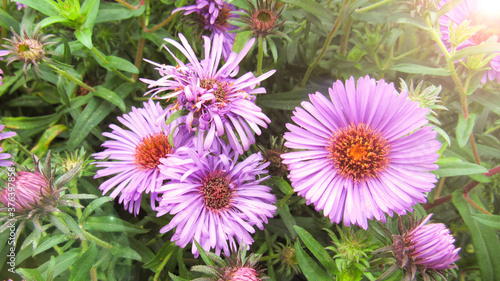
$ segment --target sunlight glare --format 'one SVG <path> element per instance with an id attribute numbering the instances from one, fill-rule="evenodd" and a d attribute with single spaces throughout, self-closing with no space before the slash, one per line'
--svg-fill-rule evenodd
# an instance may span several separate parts
<path id="1" fill-rule="evenodd" d="M 478 7 L 482 14 L 488 17 L 496 18 L 500 18 L 500 0 L 477 0 L 478 2 Z"/>

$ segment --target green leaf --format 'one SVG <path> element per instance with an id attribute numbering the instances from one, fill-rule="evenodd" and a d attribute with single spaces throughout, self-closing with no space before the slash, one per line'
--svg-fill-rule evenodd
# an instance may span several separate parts
<path id="1" fill-rule="evenodd" d="M 7 128 L 14 129 L 21 129 L 25 130 L 45 128 L 58 121 L 61 116 L 58 112 L 54 114 L 49 115 L 34 117 L 3 117 L 0 123 L 4 124 Z"/>
<path id="2" fill-rule="evenodd" d="M 288 182 L 281 177 L 276 176 L 272 176 L 271 178 L 267 180 L 269 183 L 273 185 L 278 187 L 282 193 L 283 192 L 285 195 L 289 195 L 294 193 L 294 191 L 293 189 Z"/>
<path id="3" fill-rule="evenodd" d="M 176 247 L 174 243 L 167 242 L 166 241 L 160 250 L 155 256 L 155 257 L 143 265 L 143 268 L 152 269 L 154 269 L 161 265 L 165 260 L 170 258 L 177 246 Z"/>
<path id="4" fill-rule="evenodd" d="M 78 224 L 75 221 L 71 216 L 64 212 L 53 212 L 54 215 L 62 219 L 64 222 L 75 235 L 77 235 L 80 240 L 86 240 L 85 235 Z"/>
<path id="5" fill-rule="evenodd" d="M 105 196 L 106 197 L 101 197 L 93 201 L 87 206 L 83 212 L 79 223 L 82 225 L 84 225 L 87 219 L 92 213 L 95 210 L 104 204 L 113 200 L 113 198 Z"/>
<path id="6" fill-rule="evenodd" d="M 10 29 L 10 27 L 14 28 L 14 30 L 19 31 L 19 26 L 20 26 L 19 22 L 15 19 L 8 13 L 5 10 L 1 9 L 0 10 L 0 26 L 4 28 L 5 29 Z"/>
<path id="7" fill-rule="evenodd" d="M 121 245 L 114 245 L 113 249 L 112 247 L 111 250 L 111 254 L 115 256 L 127 259 L 131 259 L 136 260 L 142 262 L 142 257 L 134 250 L 129 247 L 128 247 Z"/>
<path id="8" fill-rule="evenodd" d="M 74 248 L 72 249 L 67 251 L 56 257 L 55 258 L 56 266 L 55 268 L 53 277 L 55 278 L 56 277 L 66 270 L 75 263 L 79 256 L 81 252 L 82 251 L 78 248 Z M 41 272 L 46 272 L 50 269 L 51 261 L 48 261 L 41 266 L 37 268 Z"/>
<path id="9" fill-rule="evenodd" d="M 277 206 L 277 210 L 285 225 L 289 231 L 293 240 L 297 238 L 297 234 L 294 228 L 296 224 L 296 222 L 294 218 L 291 214 L 289 208 L 286 204 L 282 206 L 278 204 Z"/>
<path id="10" fill-rule="evenodd" d="M 476 116 L 475 114 L 471 114 L 468 120 L 467 120 L 461 115 L 459 115 L 459 118 L 457 126 L 455 131 L 458 144 L 460 148 L 463 148 L 467 143 L 469 139 L 471 133 L 473 129 Z"/>
<path id="11" fill-rule="evenodd" d="M 197 248 L 202 258 L 206 265 L 214 266 L 215 265 L 214 261 L 211 260 L 208 256 L 204 249 L 201 246 L 196 240 L 197 239 L 193 239 L 193 242 Z"/>
<path id="12" fill-rule="evenodd" d="M 450 61 L 456 61 L 468 56 L 477 55 L 475 54 L 493 53 L 498 52 L 499 49 L 500 51 L 500 43 L 488 41 L 487 41 L 478 45 L 465 48 L 458 51 L 457 51 L 455 55 L 450 58 Z"/>
<path id="13" fill-rule="evenodd" d="M 56 138 L 59 134 L 68 129 L 65 125 L 59 124 L 51 127 L 46 130 L 45 131 L 40 138 L 38 142 L 35 146 L 34 148 L 30 151 L 36 155 L 40 156 L 44 155 L 47 151 L 51 142 Z"/>
<path id="14" fill-rule="evenodd" d="M 39 270 L 35 268 L 20 268 L 15 271 L 22 275 L 23 279 L 26 281 L 30 281 L 45 280 L 44 277 L 43 279 Z"/>
<path id="15" fill-rule="evenodd" d="M 192 279 L 186 279 L 179 277 L 175 275 L 170 272 L 169 273 L 169 277 L 174 281 L 188 281 Z"/>
<path id="16" fill-rule="evenodd" d="M 320 281 L 327 280 L 333 280 L 331 276 L 330 276 L 309 256 L 302 250 L 301 244 L 297 240 L 295 243 L 295 251 L 299 265 L 303 273 L 308 280 L 316 280 Z"/>
<path id="17" fill-rule="evenodd" d="M 68 235 L 64 234 L 56 234 L 45 241 L 37 247 L 33 253 L 33 256 L 37 255 L 63 242 L 65 242 L 71 239 L 72 238 Z"/>
<path id="18" fill-rule="evenodd" d="M 312 14 L 315 15 L 321 19 L 329 19 L 332 23 L 336 17 L 334 19 L 334 14 L 329 11 L 329 9 L 325 9 L 325 7 L 317 2 L 312 0 L 282 0 L 283 4 L 284 3 L 295 5 Z"/>
<path id="19" fill-rule="evenodd" d="M 241 52 L 241 51 L 245 45 L 250 39 L 251 31 L 244 31 L 236 34 L 232 50 L 233 51 L 237 53 Z"/>
<path id="20" fill-rule="evenodd" d="M 72 269 L 69 281 L 86 281 L 90 279 L 90 272 L 95 262 L 98 252 L 98 250 L 94 242 L 92 242 L 88 249 L 78 259 Z"/>
<path id="21" fill-rule="evenodd" d="M 500 216 L 498 215 L 477 214 L 472 215 L 472 216 L 475 220 L 480 222 L 488 226 L 496 229 L 500 229 Z"/>
<path id="22" fill-rule="evenodd" d="M 89 28 L 87 29 L 92 30 L 99 10 L 99 6 L 101 1 L 97 0 L 86 0 L 83 4 L 82 3 L 81 14 L 85 20 L 84 27 Z"/>
<path id="23" fill-rule="evenodd" d="M 95 92 L 93 92 L 94 95 L 102 98 L 112 103 L 118 107 L 119 107 L 122 112 L 126 112 L 126 106 L 122 98 L 112 91 L 102 86 L 97 86 Z"/>
<path id="24" fill-rule="evenodd" d="M 116 69 L 131 73 L 139 73 L 139 71 L 135 65 L 129 61 L 119 57 L 113 56 L 106 56 L 107 63 L 103 63 L 105 64 L 103 66 L 107 67 L 111 67 Z"/>
<path id="25" fill-rule="evenodd" d="M 443 68 L 434 68 L 421 65 L 412 64 L 408 63 L 401 63 L 403 64 L 391 65 L 390 70 L 402 72 L 406 73 L 417 74 L 431 75 L 440 76 L 449 76 L 451 73 L 447 70 Z"/>
<path id="26" fill-rule="evenodd" d="M 38 25 L 41 29 L 45 27 L 49 26 L 53 24 L 67 21 L 68 20 L 64 17 L 59 15 L 54 15 L 56 16 L 51 16 L 41 21 Z"/>
<path id="27" fill-rule="evenodd" d="M 473 163 L 463 162 L 454 162 L 450 163 L 439 164 L 439 169 L 435 172 L 438 176 L 443 177 L 450 177 L 455 176 L 468 175 L 489 172 L 486 168 L 479 165 Z"/>
<path id="28" fill-rule="evenodd" d="M 453 194 L 452 201 L 459 212 L 464 222 L 467 226 L 469 228 L 475 253 L 481 274 L 481 280 L 500 280 L 500 245 L 499 238 L 494 229 L 475 220 L 472 216 L 476 215 L 480 212 L 466 201 L 461 190 L 456 190 Z M 469 196 L 472 200 L 479 204 L 480 201 L 472 191 Z"/>
<path id="29" fill-rule="evenodd" d="M 89 217 L 84 225 L 85 229 L 90 231 L 113 232 L 125 232 L 134 234 L 141 233 L 145 233 L 149 230 L 138 227 L 133 224 L 112 216 L 101 216 L 99 217 Z"/>
<path id="30" fill-rule="evenodd" d="M 117 21 L 139 16 L 144 13 L 145 9 L 145 5 L 140 6 L 137 10 L 133 10 L 126 7 L 120 4 L 116 3 L 102 2 L 99 9 L 95 23 L 101 23 L 113 21 Z"/>
<path id="31" fill-rule="evenodd" d="M 273 94 L 268 94 L 258 95 L 256 100 L 256 104 L 262 107 L 265 107 L 273 109 L 292 110 L 301 105 L 299 104 L 305 100 L 308 100 L 308 94 L 313 92 L 307 89 L 302 90 L 295 90 L 288 92 L 279 93 Z"/>
<path id="32" fill-rule="evenodd" d="M 78 41 L 82 43 L 83 45 L 89 49 L 92 49 L 93 44 L 92 43 L 92 33 L 90 29 L 86 27 L 74 31 L 74 33 Z"/>
<path id="33" fill-rule="evenodd" d="M 166 121 L 166 123 L 167 125 L 171 123 L 178 118 L 182 116 L 184 116 L 188 114 L 189 112 L 190 111 L 186 110 L 182 109 L 184 110 L 179 110 L 175 111 L 172 115 L 170 115 Z"/>
<path id="34" fill-rule="evenodd" d="M 56 16 L 60 14 L 59 8 L 55 1 L 49 0 L 16 0 L 17 4 L 18 3 L 24 4 L 48 16 Z"/>
<path id="35" fill-rule="evenodd" d="M 338 271 L 335 262 L 330 255 L 320 243 L 316 241 L 312 235 L 305 230 L 299 226 L 295 225 L 294 228 L 300 238 L 306 246 L 311 252 L 318 260 L 330 273 L 334 274 Z"/>

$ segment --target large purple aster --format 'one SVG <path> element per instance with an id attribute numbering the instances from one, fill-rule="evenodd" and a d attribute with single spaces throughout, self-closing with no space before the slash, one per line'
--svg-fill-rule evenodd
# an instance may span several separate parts
<path id="1" fill-rule="evenodd" d="M 221 56 L 223 41 L 223 37 L 219 35 L 215 36 L 212 43 L 209 38 L 204 37 L 205 59 L 200 62 L 184 36 L 179 34 L 182 45 L 171 39 L 164 40 L 173 45 L 185 55 L 189 61 L 187 65 L 181 61 L 166 47 L 167 51 L 174 57 L 178 64 L 177 66 L 165 66 L 153 62 L 162 77 L 158 80 L 140 79 L 149 85 L 148 88 L 155 88 L 146 93 L 155 96 L 162 92 L 170 92 L 160 98 L 170 99 L 176 97 L 176 108 L 190 111 L 186 117 L 186 127 L 190 130 L 198 130 L 198 142 L 204 142 L 204 149 L 208 149 L 214 140 L 226 134 L 229 144 L 241 154 L 255 142 L 254 132 L 260 136 L 261 131 L 259 126 L 266 128 L 270 120 L 255 103 L 256 95 L 267 92 L 264 88 L 256 86 L 276 71 L 272 70 L 258 77 L 249 72 L 238 78 L 232 78 L 237 74 L 239 69 L 238 65 L 249 51 L 255 40 L 253 39 L 247 43 L 239 54 L 233 52 L 222 67 L 218 68 Z"/>
<path id="2" fill-rule="evenodd" d="M 7 153 L 1 153 L 3 150 L 2 146 L 1 148 L 0 146 L 0 167 L 5 167 L 13 165 L 13 162 L 8 160 L 5 160 L 11 158 L 11 154 Z M 0 134 L 0 141 L 4 139 L 10 138 L 16 135 L 16 133 L 14 132 L 4 132 Z M 5 128 L 5 125 L 0 125 L 0 132 Z M 1 82 L 1 78 L 0 80 Z"/>
<path id="3" fill-rule="evenodd" d="M 165 178 L 171 180 L 157 190 L 162 194 L 157 216 L 162 216 L 168 213 L 174 215 L 170 223 L 161 229 L 161 234 L 176 228 L 171 240 L 183 248 L 194 239 L 207 251 L 213 248 L 218 256 L 223 251 L 228 257 L 231 251 L 236 251 L 238 242 L 247 245 L 254 243 L 250 233 L 254 232 L 254 225 L 263 230 L 263 223 L 267 223 L 268 218 L 272 217 L 276 209 L 275 205 L 275 197 L 270 192 L 270 188 L 259 183 L 268 178 L 266 168 L 269 163 L 262 163 L 263 158 L 260 153 L 250 155 L 244 160 L 238 163 L 238 155 L 229 146 L 215 141 L 210 151 L 202 151 L 198 153 L 191 149 L 182 149 L 190 155 L 190 159 L 183 161 L 173 158 L 163 159 L 160 169 Z M 192 245 L 192 253 L 198 257 L 198 249 Z"/>
<path id="4" fill-rule="evenodd" d="M 204 29 L 209 30 L 211 34 L 210 38 L 213 39 L 216 34 L 222 35 L 224 39 L 222 47 L 222 56 L 226 61 L 231 52 L 236 34 L 227 32 L 238 28 L 227 21 L 239 17 L 234 13 L 236 9 L 234 5 L 230 4 L 223 0 L 196 0 L 197 4 L 176 9 L 172 12 L 174 13 L 181 10 L 185 11 L 185 16 L 196 12 L 197 17 Z"/>
<path id="5" fill-rule="evenodd" d="M 292 120 L 298 125 L 286 124 L 290 132 L 285 133 L 286 146 L 300 151 L 281 154 L 290 171 L 289 177 L 296 192 L 306 198 L 308 204 L 312 203 L 334 222 L 338 223 L 343 219 L 345 225 L 355 224 L 367 229 L 367 219 L 385 220 L 385 214 L 403 214 L 417 203 L 426 201 L 426 195 L 434 186 L 436 176 L 429 172 L 439 168 L 435 163 L 439 156 L 437 152 L 441 145 L 436 139 L 436 133 L 431 126 L 423 126 L 428 123 L 426 116 L 428 109 L 420 108 L 417 103 L 408 99 L 406 92 L 398 93 L 392 83 L 388 84 L 382 80 L 378 82 L 366 76 L 355 82 L 354 78 L 347 80 L 345 85 L 340 81 L 335 82 L 329 92 L 331 101 L 320 93 L 309 95 L 311 102 L 302 102 L 302 108 L 297 107 Z"/>
<path id="6" fill-rule="evenodd" d="M 466 47 L 478 45 L 489 39 L 493 36 L 497 36 L 497 42 L 500 42 L 500 22 L 497 14 L 490 14 L 486 12 L 484 7 L 481 6 L 486 3 L 476 0 L 465 0 L 456 7 L 439 18 L 440 30 L 442 34 L 442 38 L 445 43 L 450 44 L 450 37 L 449 28 L 453 29 L 465 21 L 470 21 L 470 26 L 477 26 L 482 25 L 484 27 L 457 47 L 458 50 Z M 490 69 L 483 75 L 481 82 L 485 83 L 489 80 L 497 80 L 500 84 L 500 53 L 491 60 L 489 65 Z M 451 0 L 443 0 L 439 2 L 440 8 Z"/>
<path id="7" fill-rule="evenodd" d="M 193 135 L 182 128 L 176 128 L 182 120 L 178 119 L 166 126 L 164 119 L 172 114 L 169 108 L 166 114 L 160 104 L 151 100 L 144 104 L 144 108 L 132 108 L 132 112 L 117 118 L 127 129 L 122 128 L 114 124 L 110 125 L 112 133 L 103 133 L 103 135 L 111 139 L 103 143 L 104 151 L 94 154 L 95 159 L 101 160 L 106 158 L 113 161 L 104 161 L 95 163 L 97 167 L 104 167 L 104 169 L 98 170 L 95 178 L 116 175 L 101 184 L 99 188 L 105 194 L 114 189 L 109 196 L 114 198 L 120 194 L 119 202 L 125 204 L 125 209 L 138 215 L 143 192 L 152 194 L 151 203 L 154 208 L 156 196 L 156 189 L 162 185 L 158 166 L 161 158 L 167 158 L 175 153 L 179 147 L 191 145 Z M 169 140 L 169 136 L 173 133 L 172 144 Z"/>

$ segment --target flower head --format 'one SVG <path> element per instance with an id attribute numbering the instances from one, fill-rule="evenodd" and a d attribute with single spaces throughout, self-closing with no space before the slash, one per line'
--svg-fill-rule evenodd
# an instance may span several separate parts
<path id="1" fill-rule="evenodd" d="M 175 58 L 178 64 L 177 66 L 166 66 L 152 62 L 157 68 L 162 77 L 158 80 L 141 79 L 145 83 L 149 84 L 148 88 L 155 88 L 146 93 L 155 96 L 162 92 L 167 91 L 171 92 L 159 98 L 168 99 L 176 97 L 175 108 L 187 110 L 186 123 L 187 130 L 198 130 L 198 142 L 203 142 L 205 151 L 210 147 L 214 139 L 222 137 L 225 133 L 231 146 L 241 154 L 255 141 L 254 132 L 260 135 L 261 131 L 258 126 L 266 128 L 270 120 L 255 103 L 256 94 L 266 93 L 264 88 L 255 88 L 259 83 L 273 74 L 274 70 L 268 72 L 258 77 L 249 72 L 238 78 L 233 78 L 238 72 L 238 65 L 250 49 L 255 39 L 248 42 L 239 54 L 233 52 L 222 67 L 218 68 L 221 56 L 223 40 L 222 36 L 216 35 L 212 41 L 204 36 L 205 59 L 200 62 L 184 36 L 179 34 L 182 45 L 171 39 L 164 40 L 173 45 L 186 56 L 190 63 L 185 64 L 181 61 L 166 47 L 167 51 Z"/>
<path id="2" fill-rule="evenodd" d="M 111 125 L 112 133 L 103 133 L 103 135 L 111 139 L 103 143 L 104 151 L 94 154 L 94 158 L 99 160 L 106 159 L 117 161 L 109 161 L 95 162 L 96 166 L 105 168 L 98 171 L 95 178 L 103 177 L 115 174 L 116 175 L 101 184 L 100 189 L 105 194 L 114 189 L 109 196 L 114 198 L 120 194 L 119 202 L 125 204 L 125 210 L 138 214 L 143 193 L 152 193 L 151 203 L 154 208 L 156 189 L 162 185 L 159 172 L 160 159 L 168 157 L 176 152 L 181 145 L 191 145 L 192 134 L 182 129 L 175 129 L 180 120 L 176 120 L 167 126 L 165 118 L 171 115 L 171 110 L 164 111 L 160 104 L 151 100 L 144 104 L 144 108 L 132 108 L 132 112 L 117 118 L 128 129 L 123 129 L 116 125 Z M 173 144 L 169 140 L 169 136 L 173 133 Z"/>
<path id="3" fill-rule="evenodd" d="M 35 77 L 40 71 L 37 64 L 44 59 L 48 59 L 45 56 L 47 52 L 44 47 L 50 44 L 54 44 L 54 42 L 45 42 L 46 40 L 55 35 L 48 35 L 41 37 L 42 35 L 38 33 L 38 29 L 34 29 L 30 37 L 25 29 L 21 32 L 22 36 L 19 35 L 11 28 L 13 35 L 12 39 L 4 38 L 9 42 L 2 47 L 8 48 L 7 53 L 4 49 L 0 54 L 0 56 L 9 54 L 9 58 L 7 60 L 7 65 L 14 61 L 21 60 L 19 61 L 24 61 L 23 71 L 26 76 L 28 66 L 32 64 Z"/>
<path id="4" fill-rule="evenodd" d="M 444 276 L 446 270 L 456 267 L 453 264 L 459 259 L 458 254 L 461 248 L 455 248 L 453 242 L 456 241 L 444 224 L 440 223 L 431 223 L 427 224 L 433 214 L 429 214 L 428 216 L 419 221 L 411 218 L 408 230 L 404 225 L 400 217 L 399 222 L 399 227 L 400 235 L 392 235 L 393 245 L 377 250 L 376 253 L 387 252 L 392 252 L 396 260 L 396 264 L 390 271 L 398 267 L 405 271 L 404 280 L 414 280 L 416 273 L 420 272 L 427 281 L 427 275 L 434 279 L 432 275 L 437 275 L 446 280 Z"/>
<path id="5" fill-rule="evenodd" d="M 209 151 L 204 152 L 200 149 L 198 154 L 193 150 L 188 150 L 189 158 L 182 161 L 172 158 L 162 160 L 161 172 L 169 181 L 159 189 L 162 193 L 157 216 L 162 216 L 168 213 L 174 215 L 169 224 L 162 228 L 160 232 L 164 233 L 176 228 L 171 240 L 183 248 L 194 240 L 198 241 L 202 248 L 207 251 L 213 248 L 218 256 L 222 251 L 227 255 L 237 248 L 236 243 L 252 244 L 253 240 L 249 233 L 255 232 L 253 225 L 263 230 L 263 223 L 267 223 L 267 219 L 273 216 L 276 208 L 273 204 L 276 198 L 270 192 L 270 187 L 259 184 L 270 176 L 265 176 L 268 163 L 262 163 L 262 156 L 258 153 L 251 155 L 237 164 L 238 155 L 227 145 L 215 142 Z M 192 249 L 193 255 L 198 256 L 198 250 L 193 245 Z"/>
<path id="6" fill-rule="evenodd" d="M 431 126 L 423 126 L 428 123 L 426 116 L 429 109 L 420 108 L 417 102 L 411 102 L 406 92 L 398 93 L 392 83 L 388 84 L 382 80 L 378 82 L 367 76 L 355 82 L 354 78 L 347 80 L 345 85 L 340 81 L 335 82 L 329 90 L 331 101 L 320 93 L 309 95 L 311 102 L 302 102 L 302 108 L 297 107 L 292 120 L 298 125 L 286 124 L 289 131 L 284 136 L 288 148 L 301 150 L 280 155 L 290 171 L 289 177 L 296 192 L 306 198 L 307 203 L 313 203 L 318 211 L 322 209 L 332 222 L 339 223 L 342 219 L 345 225 L 355 224 L 367 229 L 367 219 L 385 220 L 385 214 L 403 214 L 412 209 L 415 204 L 426 201 L 426 195 L 434 186 L 436 176 L 429 172 L 439 168 L 434 164 L 440 156 L 437 152 L 441 145 L 436 139 L 437 132 L 433 131 Z"/>
<path id="7" fill-rule="evenodd" d="M 440 30 L 442 34 L 442 38 L 444 42 L 451 44 L 453 40 L 454 32 L 449 30 L 455 30 L 459 27 L 463 27 L 464 23 L 469 22 L 472 27 L 477 28 L 476 33 L 471 36 L 469 36 L 463 40 L 459 40 L 457 49 L 481 44 L 495 35 L 497 42 L 500 42 L 500 25 L 497 15 L 485 13 L 482 5 L 485 5 L 485 1 L 477 0 L 465 0 L 450 11 L 443 15 L 439 18 Z M 500 52 L 498 55 L 491 59 L 489 65 L 490 69 L 485 73 L 481 81 L 485 83 L 489 80 L 497 80 L 500 84 Z M 451 0 L 442 0 L 439 4 L 440 8 Z"/>
<path id="8" fill-rule="evenodd" d="M 237 29 L 237 27 L 229 23 L 229 19 L 234 19 L 239 16 L 233 12 L 237 10 L 234 5 L 230 4 L 223 0 L 196 0 L 197 4 L 185 7 L 182 7 L 174 10 L 173 13 L 183 10 L 185 15 L 196 13 L 197 22 L 202 26 L 202 28 L 211 32 L 210 38 L 213 39 L 216 34 L 221 35 L 224 39 L 222 45 L 222 55 L 224 59 L 227 59 L 231 53 L 235 37 L 235 33 L 229 33 L 229 31 Z"/>
<path id="9" fill-rule="evenodd" d="M 0 167 L 4 167 L 13 165 L 13 162 L 8 160 L 5 160 L 11 158 L 11 154 L 7 153 L 1 153 L 3 150 L 2 146 L 1 148 L 0 146 Z M 0 141 L 4 139 L 10 138 L 16 135 L 16 132 L 4 132 L 0 134 Z M 5 128 L 5 125 L 0 125 L 0 132 Z"/>
<path id="10" fill-rule="evenodd" d="M 259 37 L 265 37 L 271 34 L 279 34 L 286 38 L 286 35 L 276 30 L 283 25 L 285 21 L 279 21 L 280 16 L 285 7 L 279 0 L 257 0 L 256 6 L 249 1 L 250 9 L 246 10 L 247 15 L 241 18 L 241 21 L 246 23 L 248 25 L 240 30 L 251 30 L 252 34 Z"/>
<path id="11" fill-rule="evenodd" d="M 218 265 L 214 266 L 197 266 L 193 267 L 193 271 L 198 271 L 204 273 L 210 272 L 212 276 L 194 279 L 193 281 L 203 280 L 208 281 L 261 281 L 268 278 L 266 277 L 262 277 L 264 269 L 260 269 L 257 263 L 261 256 L 255 256 L 254 252 L 250 256 L 246 257 L 246 251 L 244 251 L 245 245 L 242 244 L 236 253 L 233 252 L 229 258 L 226 254 L 224 260 L 218 256 L 210 255 L 211 259 Z"/>

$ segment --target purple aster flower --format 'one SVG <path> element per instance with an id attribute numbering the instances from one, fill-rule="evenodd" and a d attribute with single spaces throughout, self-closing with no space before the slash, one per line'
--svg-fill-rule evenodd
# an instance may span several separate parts
<path id="1" fill-rule="evenodd" d="M 223 58 L 227 60 L 231 52 L 236 34 L 227 32 L 238 28 L 227 21 L 239 17 L 233 12 L 237 10 L 234 5 L 222 0 L 197 0 L 197 4 L 176 9 L 172 12 L 174 13 L 181 10 L 185 11 L 185 16 L 196 12 L 197 17 L 204 29 L 211 31 L 211 40 L 217 33 L 223 36 L 222 54 Z"/>
<path id="2" fill-rule="evenodd" d="M 27 6 L 28 5 L 17 3 L 16 3 L 18 11 L 19 10 L 23 9 L 21 8 L 26 8 Z M 11 2 L 16 2 L 12 0 L 11 0 Z"/>
<path id="3" fill-rule="evenodd" d="M 392 84 L 387 84 L 384 80 L 376 81 L 367 76 L 355 82 L 354 78 L 347 80 L 345 85 L 340 81 L 335 82 L 329 90 L 331 101 L 320 93 L 309 95 L 311 102 L 302 102 L 302 108 L 297 107 L 292 120 L 298 125 L 286 124 L 289 131 L 283 136 L 286 140 L 285 146 L 299 151 L 281 154 L 290 171 L 289 177 L 296 192 L 306 198 L 308 204 L 312 203 L 334 222 L 338 223 L 343 219 L 345 226 L 355 224 L 367 229 L 367 219 L 385 220 L 385 212 L 392 216 L 393 212 L 404 214 L 419 202 L 426 202 L 426 195 L 434 186 L 436 176 L 429 172 L 439 168 L 434 164 L 440 156 L 437 152 L 441 145 L 436 139 L 437 132 L 433 131 L 431 126 L 424 126 L 427 122 L 426 115 L 429 109 L 420 108 L 418 102 L 412 102 L 405 91 L 398 93 Z"/>
<path id="4" fill-rule="evenodd" d="M 450 44 L 450 35 L 449 28 L 455 28 L 463 22 L 466 21 L 470 21 L 470 26 L 476 26 L 483 25 L 484 27 L 457 47 L 458 50 L 466 47 L 478 45 L 484 42 L 493 36 L 497 36 L 497 42 L 500 42 L 500 26 L 497 15 L 485 12 L 484 3 L 476 0 L 465 0 L 456 7 L 439 18 L 440 30 L 442 34 L 442 38 L 445 43 Z M 496 79 L 500 84 L 500 53 L 490 61 L 489 69 L 483 76 L 481 81 L 483 84 L 490 80 L 492 81 Z M 441 7 L 451 0 L 442 0 L 439 4 Z"/>
<path id="5" fill-rule="evenodd" d="M 231 251 L 237 251 L 236 243 L 242 243 L 248 246 L 254 242 L 250 234 L 255 232 L 253 225 L 263 230 L 263 223 L 267 223 L 268 218 L 272 217 L 276 209 L 275 205 L 275 197 L 270 192 L 270 187 L 259 184 L 270 176 L 265 176 L 268 163 L 262 163 L 263 158 L 260 153 L 253 154 L 238 163 L 238 155 L 229 146 L 215 141 L 210 151 L 203 151 L 196 153 L 194 149 L 183 149 L 189 154 L 190 158 L 183 161 L 171 158 L 163 159 L 160 169 L 165 178 L 170 180 L 158 190 L 162 194 L 157 216 L 162 216 L 168 213 L 174 215 L 169 224 L 162 228 L 159 232 L 164 233 L 175 228 L 171 241 L 176 241 L 177 246 L 184 247 L 194 239 L 207 251 L 213 248 L 218 256 L 222 251 L 229 256 Z M 192 252 L 195 256 L 199 255 L 197 248 L 192 245 Z"/>
<path id="6" fill-rule="evenodd" d="M 13 162 L 11 161 L 5 160 L 11 158 L 11 154 L 7 153 L 1 153 L 3 150 L 2 146 L 1 148 L 0 146 L 0 167 L 4 167 L 13 165 Z M 0 141 L 4 139 L 10 138 L 16 135 L 16 132 L 4 132 L 0 134 Z M 0 125 L 0 132 L 5 128 L 5 125 Z M 0 83 L 1 81 L 1 75 L 0 77 Z M 0 73 L 2 73 L 1 71 L 0 69 Z M 0 84 L 1 86 L 1 82 Z"/>
<path id="7" fill-rule="evenodd" d="M 103 133 L 103 135 L 111 139 L 103 143 L 104 151 L 94 154 L 95 159 L 101 160 L 107 158 L 112 161 L 94 162 L 99 167 L 105 167 L 97 172 L 95 178 L 116 175 L 101 184 L 100 189 L 105 194 L 114 189 L 109 196 L 114 198 L 120 194 L 119 202 L 125 204 L 125 210 L 138 214 L 143 193 L 151 193 L 151 203 L 154 209 L 156 194 L 156 189 L 162 185 L 158 166 L 161 158 L 166 158 L 176 153 L 177 149 L 183 145 L 190 145 L 193 134 L 189 133 L 181 128 L 175 129 L 179 123 L 178 119 L 166 126 L 164 119 L 172 114 L 168 108 L 166 114 L 160 104 L 151 100 L 144 104 L 144 108 L 132 108 L 132 112 L 117 118 L 127 129 L 123 129 L 116 125 L 111 125 L 112 133 Z M 169 137 L 173 132 L 173 143 L 169 142 Z"/>
<path id="8" fill-rule="evenodd" d="M 435 280 L 434 275 L 437 275 L 446 280 L 444 275 L 448 269 L 455 268 L 454 264 L 459 258 L 458 253 L 461 248 L 455 248 L 454 243 L 454 238 L 444 224 L 440 223 L 427 223 L 433 214 L 429 214 L 428 216 L 419 221 L 411 217 L 409 227 L 407 230 L 400 217 L 399 222 L 399 230 L 401 235 L 392 235 L 393 245 L 376 250 L 374 253 L 393 252 L 396 259 L 396 263 L 388 272 L 394 271 L 398 268 L 402 268 L 405 273 L 403 280 L 415 280 L 416 273 L 419 272 L 423 275 L 425 280 L 430 280 L 428 276 Z"/>
<path id="9" fill-rule="evenodd" d="M 174 57 L 178 64 L 177 66 L 167 66 L 152 62 L 157 68 L 162 77 L 158 80 L 140 79 L 149 85 L 148 88 L 155 88 L 146 93 L 155 96 L 164 91 L 171 92 L 159 98 L 169 99 L 177 96 L 175 108 L 188 110 L 189 112 L 186 117 L 186 127 L 190 130 L 198 130 L 198 142 L 203 142 L 205 150 L 211 147 L 212 142 L 226 133 L 230 145 L 240 154 L 256 141 L 252 133 L 261 134 L 260 126 L 266 128 L 270 120 L 255 103 L 256 95 L 267 92 L 263 87 L 255 88 L 259 83 L 272 75 L 275 71 L 274 69 L 258 77 L 249 72 L 238 78 L 232 78 L 237 74 L 239 69 L 238 65 L 253 45 L 254 39 L 247 43 L 239 54 L 233 52 L 222 67 L 218 68 L 222 51 L 223 37 L 219 35 L 214 36 L 213 42 L 208 38 L 204 36 L 205 59 L 200 62 L 184 36 L 179 34 L 182 45 L 171 39 L 164 40 L 173 45 L 183 53 L 189 61 L 187 65 L 181 61 L 166 47 L 167 51 Z"/>
<path id="10" fill-rule="evenodd" d="M 4 206 L 8 207 L 10 202 L 16 212 L 24 212 L 33 210 L 36 205 L 45 197 L 52 196 L 49 180 L 38 171 L 32 172 L 19 171 L 12 183 L 15 187 L 15 200 L 9 200 L 9 190 L 4 188 L 0 194 L 0 201 Z"/>

